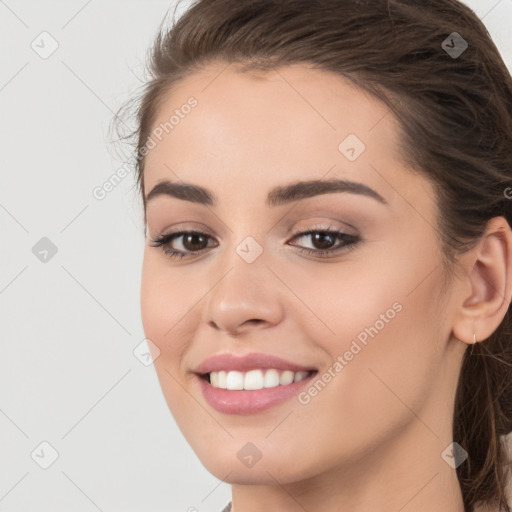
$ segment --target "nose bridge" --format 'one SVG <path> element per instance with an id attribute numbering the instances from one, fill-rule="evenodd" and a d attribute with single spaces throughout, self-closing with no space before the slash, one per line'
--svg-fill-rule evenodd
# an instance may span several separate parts
<path id="1" fill-rule="evenodd" d="M 254 237 L 249 235 L 243 238 L 240 242 L 231 244 L 229 249 L 221 256 L 222 262 L 218 262 L 217 268 L 221 270 L 214 278 L 206 309 L 206 321 L 218 328 L 233 333 L 240 329 L 246 321 L 273 324 L 279 321 L 282 310 L 282 305 L 280 301 L 281 294 L 277 293 L 275 280 L 266 265 L 268 259 L 261 243 Z"/>

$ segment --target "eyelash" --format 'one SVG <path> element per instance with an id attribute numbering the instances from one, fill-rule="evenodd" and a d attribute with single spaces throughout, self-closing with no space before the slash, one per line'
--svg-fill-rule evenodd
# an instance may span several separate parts
<path id="1" fill-rule="evenodd" d="M 317 233 L 333 236 L 344 241 L 343 245 L 334 249 L 319 250 L 321 249 L 298 248 L 301 254 L 305 251 L 309 255 L 324 257 L 328 257 L 332 254 L 347 252 L 355 248 L 360 243 L 361 239 L 358 235 L 350 235 L 340 231 L 321 228 L 314 228 L 306 231 L 295 233 L 291 239 L 299 238 Z M 164 254 L 173 259 L 181 259 L 185 257 L 190 257 L 198 254 L 204 250 L 192 252 L 185 252 L 169 248 L 170 242 L 179 237 L 185 235 L 200 235 L 212 238 L 205 233 L 195 230 L 181 231 L 159 235 L 152 240 L 151 247 L 161 247 Z"/>

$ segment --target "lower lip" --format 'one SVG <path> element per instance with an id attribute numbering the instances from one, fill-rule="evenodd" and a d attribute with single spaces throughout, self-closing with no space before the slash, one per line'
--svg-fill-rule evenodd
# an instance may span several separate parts
<path id="1" fill-rule="evenodd" d="M 282 385 L 270 388 L 265 388 L 258 390 L 230 390 L 213 387 L 205 378 L 197 376 L 203 395 L 205 399 L 211 407 L 220 412 L 228 414 L 251 414 L 263 411 L 283 402 L 292 397 L 298 394 L 301 388 L 308 384 L 317 372 L 314 372 L 309 376 L 297 382 L 282 386 Z"/>

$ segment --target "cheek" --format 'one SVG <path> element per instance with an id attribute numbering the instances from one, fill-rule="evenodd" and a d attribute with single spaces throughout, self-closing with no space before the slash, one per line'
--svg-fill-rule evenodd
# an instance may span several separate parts
<path id="1" fill-rule="evenodd" d="M 296 295 L 304 300 L 310 311 L 300 307 L 294 319 L 308 338 L 315 341 L 329 357 L 330 363 L 323 371 L 325 386 L 321 383 L 303 398 L 312 414 L 326 416 L 323 410 L 328 403 L 337 404 L 332 413 L 330 426 L 338 424 L 348 432 L 368 428 L 367 436 L 375 435 L 375 424 L 390 425 L 396 421 L 404 421 L 412 416 L 401 400 L 414 410 L 421 408 L 421 402 L 435 383 L 436 373 L 442 367 L 443 345 L 443 329 L 439 321 L 443 314 L 441 302 L 438 297 L 442 286 L 439 269 L 433 272 L 438 255 L 434 251 L 427 257 L 414 254 L 417 250 L 408 252 L 407 262 L 396 252 L 379 251 L 379 256 L 366 264 L 356 260 L 337 265 L 318 266 L 314 271 L 288 277 L 289 282 L 293 282 Z M 367 424 L 363 421 L 364 417 L 374 419 Z"/>
<path id="2" fill-rule="evenodd" d="M 154 367 L 165 399 L 169 409 L 174 415 L 187 415 L 187 398 L 178 382 L 182 378 L 180 374 L 180 365 L 185 347 L 180 341 L 177 335 L 182 326 L 179 320 L 185 314 L 184 305 L 188 303 L 173 283 L 166 278 L 164 266 L 149 255 L 145 254 L 142 271 L 140 304 L 143 327 L 145 336 L 156 346 L 153 351 L 157 353 L 157 357 L 152 353 Z"/>
<path id="3" fill-rule="evenodd" d="M 179 269 L 171 269 L 162 261 L 162 257 L 146 249 L 144 255 L 141 278 L 140 303 L 143 326 L 147 337 L 153 336 L 156 342 L 162 343 L 161 350 L 165 350 L 176 345 L 172 341 L 177 338 L 176 333 L 182 330 L 188 319 L 195 313 L 194 306 L 198 299 L 197 292 L 189 281 L 185 281 L 181 278 Z"/>
<path id="4" fill-rule="evenodd" d="M 184 436 L 192 446 L 196 447 L 199 442 L 205 442 L 204 450 L 208 451 L 212 444 L 218 443 L 218 438 L 209 442 L 209 438 L 220 435 L 215 431 L 216 426 L 209 416 L 202 414 L 197 402 L 184 387 L 188 389 L 189 383 L 183 380 L 184 369 L 182 365 L 183 357 L 193 336 L 192 325 L 199 323 L 200 302 L 198 302 L 202 294 L 194 286 L 190 286 L 190 279 L 184 279 L 178 268 L 170 269 L 160 257 L 156 256 L 146 249 L 144 256 L 141 281 L 141 310 L 144 333 L 158 348 L 159 354 L 153 364 L 167 405 Z"/>
<path id="5" fill-rule="evenodd" d="M 162 258 L 151 253 L 146 249 L 144 256 L 141 279 L 140 302 L 142 322 L 145 335 L 150 340 L 158 347 L 159 353 L 154 362 L 154 366 L 164 390 L 177 391 L 179 386 L 174 378 L 181 379 L 183 370 L 181 366 L 183 355 L 193 334 L 191 326 L 199 321 L 199 315 L 198 293 L 190 283 L 180 279 L 179 269 L 171 269 L 162 262 Z"/>
<path id="6" fill-rule="evenodd" d="M 283 281 L 292 284 L 293 295 L 285 291 L 283 295 L 290 305 L 290 314 L 309 340 L 321 346 L 333 358 L 350 348 L 351 341 L 357 337 L 363 342 L 370 337 L 367 329 L 381 333 L 389 329 L 389 325 L 397 321 L 408 290 L 403 271 L 393 269 L 393 257 L 391 263 L 372 260 L 364 261 L 358 260 L 358 255 L 351 260 L 322 265 L 313 263 L 306 269 L 299 265 L 281 269 L 279 273 Z"/>

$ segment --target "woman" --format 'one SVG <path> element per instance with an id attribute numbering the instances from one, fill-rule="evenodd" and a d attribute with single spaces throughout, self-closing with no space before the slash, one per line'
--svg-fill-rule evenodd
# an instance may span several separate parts
<path id="1" fill-rule="evenodd" d="M 224 511 L 444 511 L 509 510 L 506 485 L 510 477 L 505 435 L 512 430 L 512 350 L 510 304 L 512 288 L 512 78 L 483 24 L 469 8 L 455 0 L 257 0 L 199 0 L 168 30 L 162 29 L 152 49 L 151 75 L 138 108 L 137 177 L 143 200 L 147 236 L 141 284 L 141 313 L 163 393 L 179 427 L 207 470 L 232 486 L 232 500 Z"/>

